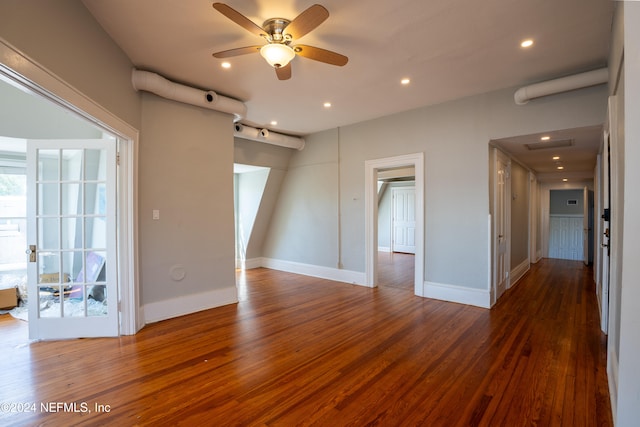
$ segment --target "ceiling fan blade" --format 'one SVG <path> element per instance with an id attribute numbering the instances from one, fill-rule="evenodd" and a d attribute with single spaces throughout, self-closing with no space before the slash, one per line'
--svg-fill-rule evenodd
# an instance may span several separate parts
<path id="1" fill-rule="evenodd" d="M 262 28 L 246 17 L 234 9 L 227 5 L 223 3 L 213 3 L 213 7 L 218 11 L 237 24 L 241 26 L 250 32 L 254 34 L 262 37 L 266 36 L 266 32 Z"/>
<path id="2" fill-rule="evenodd" d="M 317 27 L 329 17 L 329 13 L 327 9 L 318 4 L 314 4 L 299 15 L 284 29 L 284 33 L 291 35 L 294 40 L 296 40 L 302 37 Z"/>
<path id="3" fill-rule="evenodd" d="M 276 68 L 276 74 L 279 80 L 287 80 L 291 78 L 291 63 L 290 63 L 283 67 Z"/>
<path id="4" fill-rule="evenodd" d="M 348 61 L 348 57 L 345 56 L 332 51 L 316 47 L 303 45 L 297 45 L 293 48 L 295 53 L 306 58 L 318 61 L 332 65 L 340 66 L 344 66 Z"/>
<path id="5" fill-rule="evenodd" d="M 243 55 L 253 53 L 259 52 L 262 46 L 248 46 L 246 47 L 236 48 L 228 50 L 218 52 L 211 54 L 217 58 L 225 58 Z"/>

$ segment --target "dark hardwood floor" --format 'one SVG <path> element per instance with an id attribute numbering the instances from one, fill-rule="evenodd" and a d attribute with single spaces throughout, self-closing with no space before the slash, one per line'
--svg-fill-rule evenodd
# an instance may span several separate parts
<path id="1" fill-rule="evenodd" d="M 408 290 L 414 292 L 415 255 L 412 254 L 392 252 L 378 252 L 378 286 L 385 287 L 391 287 Z"/>
<path id="2" fill-rule="evenodd" d="M 372 289 L 259 268 L 239 275 L 240 303 L 148 325 L 135 336 L 107 339 L 90 339 L 28 343 L 26 325 L 6 315 L 0 316 L 0 425 L 83 425 L 288 426 L 307 425 L 356 426 L 521 426 L 612 426 L 605 366 L 605 337 L 600 331 L 591 270 L 574 261 L 542 260 L 490 310 L 421 298 L 403 289 L 388 286 Z M 43 413 L 39 402 L 53 402 L 57 413 Z M 35 412 L 23 405 L 36 402 Z M 79 413 L 68 412 L 74 402 Z"/>

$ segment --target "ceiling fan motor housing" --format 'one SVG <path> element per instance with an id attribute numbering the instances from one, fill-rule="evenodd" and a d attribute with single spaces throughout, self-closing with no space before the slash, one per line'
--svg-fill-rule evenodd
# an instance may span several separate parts
<path id="1" fill-rule="evenodd" d="M 289 25 L 291 21 L 283 18 L 272 18 L 265 21 L 262 27 L 268 34 L 266 37 L 268 42 L 283 43 L 289 43 L 292 39 L 290 35 L 284 33 L 285 28 Z"/>

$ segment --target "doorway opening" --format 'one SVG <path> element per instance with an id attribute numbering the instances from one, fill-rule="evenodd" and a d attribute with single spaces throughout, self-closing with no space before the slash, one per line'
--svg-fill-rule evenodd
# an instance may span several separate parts
<path id="1" fill-rule="evenodd" d="M 415 252 L 415 168 L 411 167 L 378 170 L 378 285 L 413 290 L 414 286 Z"/>
<path id="2" fill-rule="evenodd" d="M 412 280 L 414 295 L 424 296 L 424 153 L 418 153 L 402 156 L 366 161 L 365 166 L 366 177 L 365 182 L 365 197 L 366 259 L 365 286 L 376 287 L 380 282 L 378 275 L 379 249 L 388 247 L 392 252 L 393 244 L 393 232 L 391 222 L 389 222 L 389 229 L 388 240 L 381 236 L 379 214 L 386 215 L 380 211 L 380 190 L 384 187 L 384 179 L 393 180 L 388 176 L 395 176 L 413 177 L 414 189 L 409 199 L 409 203 L 404 205 L 405 211 L 414 214 L 408 218 L 414 221 L 408 225 L 404 223 L 400 228 L 404 229 L 403 243 L 411 243 L 414 248 L 414 268 Z M 384 242 L 388 242 L 388 246 L 384 246 Z M 402 248 L 406 250 L 406 245 Z"/>
<path id="3" fill-rule="evenodd" d="M 236 269 L 249 269 L 260 265 L 255 259 L 255 242 L 252 247 L 252 236 L 254 232 L 254 227 L 258 218 L 263 197 L 268 181 L 271 168 L 234 163 L 234 201 Z"/>
<path id="4" fill-rule="evenodd" d="M 34 63 L 13 48 L 0 42 L 0 86 L 5 96 L 0 96 L 0 107 L 6 112 L 0 125 L 1 134 L 6 137 L 3 141 L 3 163 L 13 167 L 13 174 L 20 174 L 20 168 L 26 168 L 29 141 L 91 139 L 97 139 L 118 150 L 117 172 L 110 181 L 116 190 L 111 208 L 117 209 L 114 245 L 117 249 L 109 265 L 113 270 L 109 280 L 116 284 L 117 300 L 111 300 L 109 311 L 115 314 L 115 335 L 133 335 L 144 325 L 138 315 L 137 269 L 135 263 L 136 244 L 134 226 L 134 172 L 137 131 L 111 114 L 85 96 Z M 20 243 L 12 242 L 10 252 L 16 256 L 16 262 L 7 262 L 22 282 L 26 267 L 28 280 L 38 280 L 38 290 L 46 288 L 40 275 L 34 270 L 33 274 L 26 266 L 30 256 L 24 252 L 28 247 L 20 235 L 20 217 L 27 223 L 32 219 L 26 211 L 15 211 L 10 218 L 4 218 L 2 223 L 8 223 L 14 237 L 19 237 Z M 72 268 L 74 257 L 58 262 L 57 281 L 60 303 L 66 297 L 65 268 L 69 267 L 68 278 L 79 278 L 79 262 Z M 98 180 L 83 186 L 83 191 L 90 187 L 96 189 L 84 193 L 82 205 L 101 208 L 100 198 L 94 197 L 101 193 Z M 68 335 L 70 328 L 51 328 L 50 331 L 65 330 L 65 335 L 39 335 L 29 337 L 33 339 L 53 339 L 86 336 L 110 336 L 96 331 Z M 86 217 L 84 224 L 95 223 L 84 229 L 84 236 L 95 235 L 97 220 Z M 100 317 L 91 315 L 84 311 L 82 316 L 67 316 L 68 321 L 73 318 L 88 319 L 87 324 Z M 20 58 L 13 69 L 3 64 L 4 58 Z M 79 185 L 61 179 L 59 184 L 66 188 L 80 189 Z M 63 222 L 68 226 L 72 221 L 60 218 L 58 232 L 64 234 Z M 86 302 L 90 286 L 83 280 L 83 293 Z M 64 164 L 64 148 L 59 147 L 59 165 Z M 57 192 L 72 202 L 68 197 L 76 192 Z M 61 202 L 60 209 L 72 205 Z M 59 247 L 60 253 L 72 250 Z M 37 259 L 40 254 L 30 251 Z M 78 197 L 76 207 L 81 205 Z M 17 145 L 16 140 L 25 142 Z M 26 188 L 27 196 L 31 190 Z M 18 293 L 16 289 L 16 306 Z"/>
<path id="5" fill-rule="evenodd" d="M 550 189 L 549 194 L 549 219 L 548 258 L 584 261 L 587 265 L 593 263 L 593 219 L 594 199 L 592 190 L 585 189 Z"/>

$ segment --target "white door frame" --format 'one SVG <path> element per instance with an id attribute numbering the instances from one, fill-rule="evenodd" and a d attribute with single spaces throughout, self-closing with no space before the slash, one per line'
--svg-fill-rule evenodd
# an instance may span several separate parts
<path id="1" fill-rule="evenodd" d="M 534 173 L 530 171 L 529 176 L 530 181 L 529 200 L 529 260 L 530 264 L 537 263 L 541 257 L 541 251 L 538 251 L 539 237 L 540 211 L 539 206 L 540 198 L 539 183 Z"/>
<path id="2" fill-rule="evenodd" d="M 37 94 L 78 115 L 117 137 L 120 142 L 118 180 L 118 238 L 120 298 L 120 334 L 125 335 L 135 334 L 144 324 L 139 312 L 139 299 L 137 258 L 136 219 L 137 167 L 136 169 L 139 134 L 138 130 L 123 121 L 12 46 L 0 38 L 0 77 L 11 81 L 32 92 Z"/>
<path id="3" fill-rule="evenodd" d="M 596 179 L 597 193 L 595 198 L 596 202 L 596 206 L 594 209 L 594 223 L 595 231 L 594 235 L 595 251 L 594 258 L 596 288 L 600 312 L 600 321 L 601 329 L 606 335 L 608 332 L 609 298 L 609 280 L 610 258 L 609 253 L 610 249 L 609 244 L 609 229 L 610 223 L 604 218 L 604 209 L 610 209 L 609 202 L 609 161 L 608 157 L 609 153 L 609 132 L 605 131 L 602 145 L 601 152 L 598 156 L 596 170 Z"/>
<path id="4" fill-rule="evenodd" d="M 420 296 L 425 296 L 424 287 L 424 265 L 425 261 L 424 252 L 424 184 L 424 152 L 406 155 L 365 161 L 365 286 L 377 287 L 377 250 L 378 240 L 377 236 L 378 220 L 378 213 L 377 176 L 379 170 L 403 167 L 415 167 L 416 235 L 415 271 L 414 280 L 414 294 Z"/>

